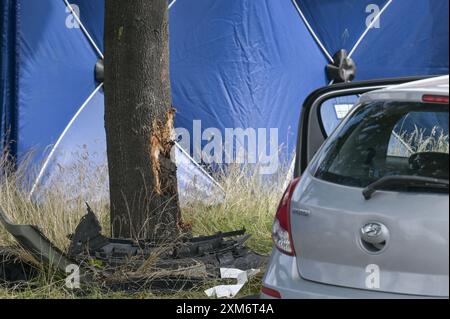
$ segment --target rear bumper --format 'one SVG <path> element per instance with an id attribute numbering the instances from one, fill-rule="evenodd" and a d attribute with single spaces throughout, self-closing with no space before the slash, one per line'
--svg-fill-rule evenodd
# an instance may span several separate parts
<path id="1" fill-rule="evenodd" d="M 300 277 L 297 268 L 296 258 L 282 254 L 278 250 L 274 249 L 266 274 L 263 280 L 263 286 L 278 291 L 281 295 L 283 299 L 426 299 L 431 297 L 400 294 L 386 293 L 377 291 L 373 291 L 341 287 L 318 283 L 306 280 Z M 269 295 L 261 294 L 261 299 L 271 299 Z"/>

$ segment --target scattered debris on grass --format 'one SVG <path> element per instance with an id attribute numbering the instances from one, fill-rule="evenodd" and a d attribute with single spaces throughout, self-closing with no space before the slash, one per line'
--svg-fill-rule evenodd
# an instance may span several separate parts
<path id="1" fill-rule="evenodd" d="M 216 286 L 205 291 L 206 295 L 211 298 L 234 298 L 241 290 L 244 286 L 249 280 L 261 271 L 258 269 L 253 269 L 245 271 L 238 269 L 222 268 L 220 270 L 222 279 L 236 279 L 238 283 L 231 285 L 222 285 Z"/>
<path id="2" fill-rule="evenodd" d="M 83 217 L 74 234 L 70 236 L 71 242 L 67 254 L 61 251 L 50 242 L 39 230 L 36 226 L 13 224 L 0 209 L 0 220 L 11 234 L 24 249 L 30 253 L 39 264 L 49 266 L 63 274 L 69 265 L 77 265 L 80 269 L 82 283 L 90 284 L 94 281 L 99 282 L 103 288 L 114 291 L 131 291 L 148 290 L 162 292 L 178 291 L 186 289 L 190 290 L 222 278 L 234 278 L 224 276 L 223 268 L 252 269 L 264 267 L 267 261 L 267 257 L 256 253 L 247 248 L 245 244 L 250 237 L 244 230 L 222 233 L 211 236 L 179 238 L 170 243 L 157 243 L 127 239 L 116 239 L 105 237 L 102 233 L 102 229 L 96 216 L 88 205 L 88 213 Z M 247 281 L 247 276 L 244 283 L 243 277 L 236 277 L 240 286 L 236 294 Z M 13 267 L 15 263 L 10 263 L 8 267 Z M 222 295 L 220 291 L 216 296 Z M 23 267 L 19 262 L 18 267 Z"/>
<path id="3" fill-rule="evenodd" d="M 0 248 L 0 286 L 13 287 L 32 280 L 36 277 L 38 272 L 36 268 L 32 263 L 28 262 L 21 258 L 17 254 L 17 249 L 10 247 Z"/>

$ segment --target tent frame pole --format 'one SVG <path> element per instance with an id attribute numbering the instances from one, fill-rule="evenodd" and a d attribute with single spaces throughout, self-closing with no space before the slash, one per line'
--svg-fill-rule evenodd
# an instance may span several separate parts
<path id="1" fill-rule="evenodd" d="M 367 27 L 350 52 L 348 56 L 348 58 L 351 58 L 361 43 L 365 38 L 368 33 L 373 27 L 380 19 L 382 15 L 389 7 L 392 4 L 393 0 L 389 0 L 373 20 Z"/>
<path id="2" fill-rule="evenodd" d="M 29 198 L 32 197 L 47 168 L 57 149 L 63 140 L 67 133 L 83 111 L 94 97 L 101 89 L 104 86 L 102 82 L 91 94 L 81 106 L 76 113 L 72 118 L 52 148 L 43 165 L 35 181 L 29 194 Z"/>
<path id="3" fill-rule="evenodd" d="M 70 11 L 73 16 L 76 20 L 85 35 L 90 43 L 93 47 L 101 59 L 104 59 L 104 56 L 102 52 L 97 45 L 88 31 L 77 14 L 72 6 L 68 1 L 69 0 L 63 0 L 66 6 Z"/>
<path id="4" fill-rule="evenodd" d="M 292 0 L 292 2 L 300 15 L 301 18 L 305 24 L 310 33 L 325 55 L 333 64 L 334 60 L 334 59 L 320 40 L 309 22 L 299 6 L 296 0 Z"/>

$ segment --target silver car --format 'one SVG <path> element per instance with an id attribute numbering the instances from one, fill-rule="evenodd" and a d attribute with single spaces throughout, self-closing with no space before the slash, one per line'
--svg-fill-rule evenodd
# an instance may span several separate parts
<path id="1" fill-rule="evenodd" d="M 308 98 L 303 109 L 298 140 L 295 178 L 287 189 L 280 203 L 273 227 L 274 248 L 263 283 L 261 298 L 449 298 L 449 78 L 446 76 L 421 80 L 401 79 L 335 85 L 317 91 Z"/>

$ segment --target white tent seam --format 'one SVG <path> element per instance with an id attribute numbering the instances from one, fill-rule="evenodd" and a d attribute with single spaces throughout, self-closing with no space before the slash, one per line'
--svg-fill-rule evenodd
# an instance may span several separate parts
<path id="1" fill-rule="evenodd" d="M 183 147 L 180 146 L 178 142 L 175 142 L 175 146 L 187 157 L 188 157 L 191 162 L 194 163 L 195 166 L 200 169 L 200 171 L 206 175 L 216 186 L 220 188 L 223 193 L 226 193 L 223 187 L 199 164 L 194 160 L 186 150 L 185 151 Z"/>
<path id="2" fill-rule="evenodd" d="M 177 2 L 177 0 L 173 0 L 169 5 L 168 9 L 169 7 L 169 11 L 173 5 Z"/>
<path id="3" fill-rule="evenodd" d="M 348 58 L 351 58 L 356 50 L 364 39 L 368 33 L 379 20 L 384 12 L 388 9 L 388 7 L 392 4 L 393 0 L 389 0 L 378 14 L 368 26 L 364 32 L 358 40 L 350 52 L 348 56 Z"/>
<path id="4" fill-rule="evenodd" d="M 72 118 L 62 133 L 57 141 L 54 145 L 51 151 L 47 157 L 37 177 L 29 194 L 30 199 L 32 197 L 48 166 L 57 149 L 66 135 L 69 130 L 80 115 L 93 98 L 100 90 L 103 86 L 103 83 L 96 88 L 81 106 L 77 112 Z"/>
<path id="5" fill-rule="evenodd" d="M 84 33 L 88 40 L 94 48 L 99 56 L 99 58 L 100 56 L 103 60 L 104 56 L 102 52 L 97 45 L 88 31 L 82 22 L 79 16 L 77 15 L 72 6 L 67 0 L 63 0 L 67 7 L 71 12 L 71 13 L 76 20 L 79 25 Z"/>
<path id="6" fill-rule="evenodd" d="M 292 0 L 292 1 L 294 5 L 301 17 L 307 28 L 321 49 L 329 60 L 333 63 L 334 61 L 333 57 L 331 55 L 320 40 L 319 38 L 310 24 L 303 13 L 296 1 L 297 0 Z"/>
<path id="7" fill-rule="evenodd" d="M 104 59 L 104 55 L 103 53 L 95 42 L 90 34 L 87 29 L 82 22 L 80 18 L 76 13 L 69 2 L 67 0 L 63 0 L 68 9 L 70 10 L 72 15 L 73 15 L 77 22 L 80 26 L 83 32 L 89 41 L 96 51 L 99 56 L 103 59 Z M 178 0 L 174 0 L 169 4 L 168 8 L 171 9 L 171 8 L 177 1 Z"/>

